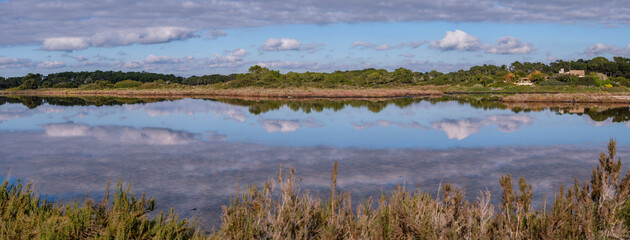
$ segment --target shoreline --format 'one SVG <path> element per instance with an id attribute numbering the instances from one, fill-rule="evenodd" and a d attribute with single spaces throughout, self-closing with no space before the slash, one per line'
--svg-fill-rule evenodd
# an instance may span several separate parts
<path id="1" fill-rule="evenodd" d="M 88 90 L 66 89 L 52 89 L 20 90 L 16 91 L 0 90 L 0 96 L 37 96 L 60 97 L 100 96 L 145 98 L 160 97 L 200 97 L 223 98 L 262 99 L 386 99 L 409 97 L 431 97 L 485 95 L 498 96 L 498 101 L 504 103 L 630 103 L 630 92 L 613 93 L 607 92 L 576 92 L 572 93 L 562 92 L 524 92 L 460 91 L 441 91 L 438 87 L 412 88 L 353 89 L 292 88 L 286 89 L 251 88 L 221 89 L 197 87 L 188 89 L 162 89 L 140 90 L 135 89 L 113 90 Z"/>

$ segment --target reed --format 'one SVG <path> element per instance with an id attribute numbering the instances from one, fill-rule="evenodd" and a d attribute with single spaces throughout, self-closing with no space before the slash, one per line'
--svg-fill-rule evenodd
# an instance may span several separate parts
<path id="1" fill-rule="evenodd" d="M 194 223 L 187 220 L 182 220 L 171 210 L 168 214 L 160 213 L 153 219 L 148 219 L 146 214 L 154 209 L 155 203 L 154 199 L 148 199 L 143 195 L 138 198 L 131 191 L 131 185 L 123 189 L 122 181 L 118 181 L 111 197 L 109 193 L 109 182 L 104 199 L 99 204 L 88 198 L 82 203 L 74 202 L 65 204 L 61 201 L 52 201 L 35 193 L 31 184 L 24 185 L 21 181 L 13 185 L 8 185 L 8 180 L 4 180 L 0 193 L 0 239 L 204 239 L 203 235 L 197 230 Z"/>
<path id="2" fill-rule="evenodd" d="M 336 162 L 333 168 L 330 198 L 325 201 L 320 198 L 300 189 L 293 170 L 284 175 L 280 174 L 276 182 L 268 182 L 261 188 L 253 186 L 236 196 L 229 206 L 224 207 L 221 228 L 211 235 L 210 239 L 625 239 L 629 238 L 630 202 L 630 173 L 619 181 L 621 166 L 620 159 L 615 160 L 616 144 L 611 139 L 607 154 L 602 153 L 590 182 L 581 183 L 576 179 L 574 185 L 566 189 L 561 185 L 548 205 L 545 197 L 539 209 L 532 208 L 533 188 L 521 177 L 515 187 L 510 175 L 501 176 L 500 183 L 503 191 L 499 205 L 494 207 L 490 202 L 491 192 L 485 191 L 474 202 L 466 201 L 464 191 L 449 184 L 443 185 L 435 198 L 418 189 L 413 192 L 408 191 L 405 185 L 397 185 L 395 190 L 376 198 L 368 198 L 361 204 L 353 207 L 350 193 L 342 193 L 335 190 L 337 167 Z M 272 194 L 277 186 L 279 194 Z"/>
<path id="3" fill-rule="evenodd" d="M 364 199 L 359 205 L 353 205 L 351 193 L 337 191 L 337 162 L 332 167 L 330 192 L 328 198 L 323 198 L 300 188 L 300 181 L 292 169 L 285 173 L 281 168 L 276 180 L 270 180 L 261 186 L 253 185 L 241 191 L 240 187 L 227 206 L 223 206 L 222 223 L 218 229 L 210 233 L 201 233 L 193 221 L 179 219 L 172 209 L 167 215 L 161 213 L 151 220 L 145 215 L 154 208 L 154 199 L 133 196 L 129 185 L 125 190 L 119 180 L 112 198 L 108 193 L 100 204 L 88 199 L 82 204 L 75 202 L 64 204 L 60 201 L 51 201 L 33 192 L 31 184 L 8 185 L 8 181 L 4 182 L 0 191 L 0 239 L 7 239 L 628 239 L 630 235 L 630 171 L 621 179 L 621 159 L 616 158 L 616 141 L 610 140 L 607 153 L 602 153 L 589 181 L 580 182 L 576 179 L 572 186 L 565 187 L 561 185 L 550 199 L 545 195 L 539 208 L 532 207 L 533 190 L 523 177 L 514 183 L 511 175 L 502 175 L 499 181 L 503 191 L 500 202 L 496 206 L 490 203 L 491 193 L 487 191 L 481 193 L 475 201 L 466 201 L 464 190 L 448 184 L 441 186 L 436 197 L 422 192 L 419 185 L 415 191 L 409 191 L 405 185 L 397 185 L 394 190 L 377 197 Z"/>

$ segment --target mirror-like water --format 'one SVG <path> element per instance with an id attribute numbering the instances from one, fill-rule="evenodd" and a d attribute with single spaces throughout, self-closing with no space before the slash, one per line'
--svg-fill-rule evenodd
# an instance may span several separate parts
<path id="1" fill-rule="evenodd" d="M 65 198 L 83 197 L 88 191 L 92 197 L 102 196 L 108 179 L 122 178 L 127 182 L 133 182 L 135 192 L 144 192 L 156 198 L 159 208 L 173 207 L 183 216 L 198 216 L 205 226 L 217 225 L 220 209 L 236 191 L 238 185 L 259 184 L 275 176 L 281 166 L 295 168 L 305 188 L 326 193 L 329 184 L 330 168 L 335 160 L 339 161 L 339 190 L 351 191 L 358 196 L 378 194 L 391 189 L 397 183 L 421 184 L 424 190 L 435 193 L 440 183 L 451 183 L 466 188 L 469 198 L 474 199 L 482 189 L 490 189 L 497 200 L 500 195 L 498 179 L 501 174 L 526 177 L 540 198 L 543 192 L 551 193 L 561 183 L 572 183 L 574 176 L 586 181 L 610 138 L 617 139 L 619 152 L 627 168 L 630 142 L 630 107 L 605 105 L 507 106 L 497 102 L 466 99 L 456 101 L 444 98 L 430 99 L 357 100 L 335 101 L 326 100 L 282 101 L 178 99 L 127 99 L 96 97 L 80 98 L 13 98 L 1 97 L 0 103 L 0 178 L 9 176 L 35 182 L 41 194 L 57 194 Z"/>

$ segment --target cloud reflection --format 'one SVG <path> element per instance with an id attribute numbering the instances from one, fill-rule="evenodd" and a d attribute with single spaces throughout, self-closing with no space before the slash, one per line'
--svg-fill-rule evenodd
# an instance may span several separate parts
<path id="1" fill-rule="evenodd" d="M 176 101 L 167 101 L 148 104 L 142 104 L 126 105 L 125 110 L 144 111 L 151 117 L 160 116 L 166 116 L 174 114 L 183 114 L 191 116 L 197 113 L 213 113 L 217 116 L 225 116 L 229 119 L 239 122 L 244 122 L 249 117 L 244 113 L 248 109 L 245 107 L 232 105 L 214 101 L 210 101 L 195 99 L 184 99 Z"/>
<path id="2" fill-rule="evenodd" d="M 376 127 L 380 126 L 383 127 L 388 127 L 392 125 L 395 125 L 402 128 L 415 129 L 421 129 L 426 130 L 431 129 L 415 121 L 413 121 L 410 123 L 399 122 L 386 120 L 378 120 L 378 121 L 371 123 L 365 123 L 359 124 L 355 123 L 351 123 L 354 129 L 359 130 Z"/>
<path id="3" fill-rule="evenodd" d="M 279 132 L 285 133 L 290 132 L 294 132 L 302 127 L 298 120 L 261 120 L 260 123 L 263 128 L 268 132 L 270 133 Z"/>
<path id="4" fill-rule="evenodd" d="M 512 132 L 517 130 L 524 126 L 533 124 L 534 118 L 526 115 L 492 115 L 485 118 L 486 119 L 470 118 L 455 120 L 451 120 L 449 119 L 431 123 L 431 126 L 435 129 L 444 131 L 447 135 L 448 139 L 454 139 L 461 140 L 466 138 L 472 134 L 479 132 L 483 126 L 487 126 L 496 124 L 498 129 L 503 132 Z"/>
<path id="5" fill-rule="evenodd" d="M 302 126 L 313 128 L 323 127 L 324 126 L 313 118 L 309 118 L 305 120 L 292 120 L 270 119 L 260 119 L 259 122 L 262 127 L 269 133 L 279 132 L 284 133 L 294 132 L 302 128 Z"/>
<path id="6" fill-rule="evenodd" d="M 105 141 L 114 143 L 135 144 L 166 145 L 171 145 L 186 144 L 190 143 L 196 139 L 196 134 L 180 131 L 176 131 L 163 128 L 146 128 L 138 129 L 130 127 L 112 126 L 114 125 L 104 126 L 96 126 L 92 127 L 84 124 L 65 123 L 61 124 L 49 124 L 43 126 L 46 135 L 50 137 L 71 137 L 90 136 L 94 137 L 100 141 Z"/>
<path id="7" fill-rule="evenodd" d="M 448 139 L 454 139 L 461 140 L 466 138 L 472 134 L 479 132 L 483 126 L 496 125 L 499 130 L 503 132 L 512 132 L 517 130 L 524 126 L 533 124 L 534 118 L 526 115 L 490 115 L 483 119 L 475 118 L 469 118 L 456 120 L 448 119 L 431 123 L 431 127 L 435 129 L 444 131 L 447 135 Z M 430 128 L 415 121 L 408 123 L 386 120 L 380 120 L 370 123 L 351 123 L 354 129 L 359 130 L 377 127 L 388 127 L 394 125 L 402 128 L 415 129 L 429 130 Z"/>
<path id="8" fill-rule="evenodd" d="M 415 148 L 403 149 L 364 149 L 354 148 L 273 146 L 228 142 L 215 142 L 211 144 L 201 141 L 195 141 L 192 134 L 165 129 L 137 129 L 111 126 L 95 127 L 78 124 L 53 124 L 45 126 L 46 132 L 0 132 L 0 169 L 11 169 L 12 175 L 36 183 L 42 194 L 60 194 L 64 196 L 82 197 L 88 190 L 93 197 L 103 193 L 107 180 L 122 178 L 127 181 L 133 180 L 134 192 L 145 192 L 150 196 L 156 197 L 160 209 L 175 207 L 177 211 L 187 216 L 195 215 L 200 218 L 203 224 L 217 224 L 221 205 L 227 204 L 230 196 L 236 192 L 237 185 L 259 184 L 276 175 L 280 165 L 295 168 L 303 180 L 301 185 L 314 191 L 326 192 L 330 182 L 330 167 L 335 160 L 340 161 L 338 183 L 340 190 L 350 191 L 359 196 L 376 196 L 382 191 L 391 190 L 395 184 L 404 182 L 410 184 L 421 183 L 425 191 L 434 194 L 440 184 L 447 182 L 466 188 L 469 199 L 474 199 L 482 189 L 491 189 L 496 203 L 500 196 L 499 175 L 510 173 L 516 177 L 524 176 L 534 188 L 537 200 L 542 192 L 551 193 L 559 183 L 571 184 L 574 176 L 582 180 L 588 179 L 592 169 L 597 163 L 598 154 L 606 146 L 523 146 L 472 148 L 459 148 L 440 150 Z M 618 146 L 619 154 L 624 162 L 630 155 L 627 146 Z M 152 143 L 143 145 L 131 144 L 141 141 Z M 199 209 L 194 214 L 190 212 L 191 207 Z"/>
<path id="9" fill-rule="evenodd" d="M 8 105 L 0 107 L 0 123 L 10 120 L 30 117 L 36 114 L 45 113 L 47 114 L 52 113 L 59 113 L 64 111 L 64 108 L 55 106 L 40 106 L 34 109 L 29 109 L 24 106 L 11 104 L 12 105 Z"/>

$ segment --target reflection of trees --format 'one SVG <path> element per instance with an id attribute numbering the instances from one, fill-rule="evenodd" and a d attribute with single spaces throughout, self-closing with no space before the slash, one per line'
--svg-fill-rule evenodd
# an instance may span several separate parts
<path id="1" fill-rule="evenodd" d="M 348 106 L 355 108 L 366 107 L 370 112 L 378 113 L 391 104 L 401 108 L 407 107 L 412 104 L 421 102 L 424 99 L 416 98 L 397 98 L 379 101 L 361 100 L 327 100 L 323 99 L 309 100 L 253 100 L 231 99 L 220 99 L 219 101 L 229 104 L 249 107 L 249 112 L 256 115 L 267 112 L 277 110 L 285 106 L 294 111 L 301 111 L 307 114 L 313 112 L 321 112 L 326 109 L 330 109 L 334 111 L 339 111 Z"/>
<path id="2" fill-rule="evenodd" d="M 21 103 L 21 101 L 19 99 L 15 98 L 0 96 L 0 106 L 1 106 L 8 103 Z"/>
<path id="3" fill-rule="evenodd" d="M 498 109 L 508 109 L 508 107 L 499 101 L 499 97 L 483 97 L 468 95 L 463 95 L 459 96 L 446 96 L 435 98 L 431 98 L 425 99 L 433 104 L 444 102 L 455 101 L 461 104 L 467 104 L 474 108 L 487 110 Z"/>
<path id="4" fill-rule="evenodd" d="M 45 103 L 44 102 L 40 97 L 19 97 L 19 99 L 23 105 L 24 105 L 30 109 L 33 109 Z"/>
<path id="5" fill-rule="evenodd" d="M 630 107 L 622 107 L 620 108 L 613 108 L 607 109 L 600 111 L 596 108 L 588 108 L 584 109 L 584 114 L 588 115 L 591 119 L 598 122 L 605 121 L 611 117 L 613 122 L 625 122 L 630 121 Z"/>
<path id="6" fill-rule="evenodd" d="M 600 122 L 612 118 L 612 122 L 625 122 L 630 121 L 630 108 L 626 106 L 616 106 L 592 104 L 581 105 L 550 103 L 505 104 L 499 101 L 498 97 L 466 95 L 446 96 L 431 98 L 397 98 L 382 100 L 340 99 L 281 100 L 255 100 L 233 99 L 206 99 L 233 105 L 248 107 L 249 112 L 256 115 L 277 110 L 285 106 L 294 111 L 301 111 L 307 114 L 313 112 L 321 112 L 327 109 L 335 111 L 340 111 L 347 107 L 358 108 L 366 107 L 371 112 L 378 113 L 388 106 L 393 105 L 401 109 L 420 102 L 425 101 L 434 104 L 456 101 L 460 104 L 470 106 L 477 109 L 491 110 L 496 109 L 504 110 L 509 109 L 515 113 L 548 110 L 560 115 L 567 114 L 588 115 L 592 120 Z M 137 98 L 128 98 L 97 96 L 67 97 L 8 97 L 0 96 L 0 106 L 7 103 L 20 103 L 32 109 L 46 103 L 59 106 L 108 106 L 128 104 L 140 104 L 165 101 L 170 100 L 165 98 L 151 98 L 147 99 Z"/>
<path id="7" fill-rule="evenodd" d="M 0 97 L 0 105 L 7 103 L 20 103 L 31 109 L 35 108 L 45 103 L 58 106 L 108 106 L 128 104 L 136 104 L 156 102 L 164 101 L 167 99 L 151 99 L 129 98 L 110 97 L 100 96 L 69 97 L 35 97 L 29 96 L 27 97 L 21 96 L 16 98 L 8 97 Z"/>

